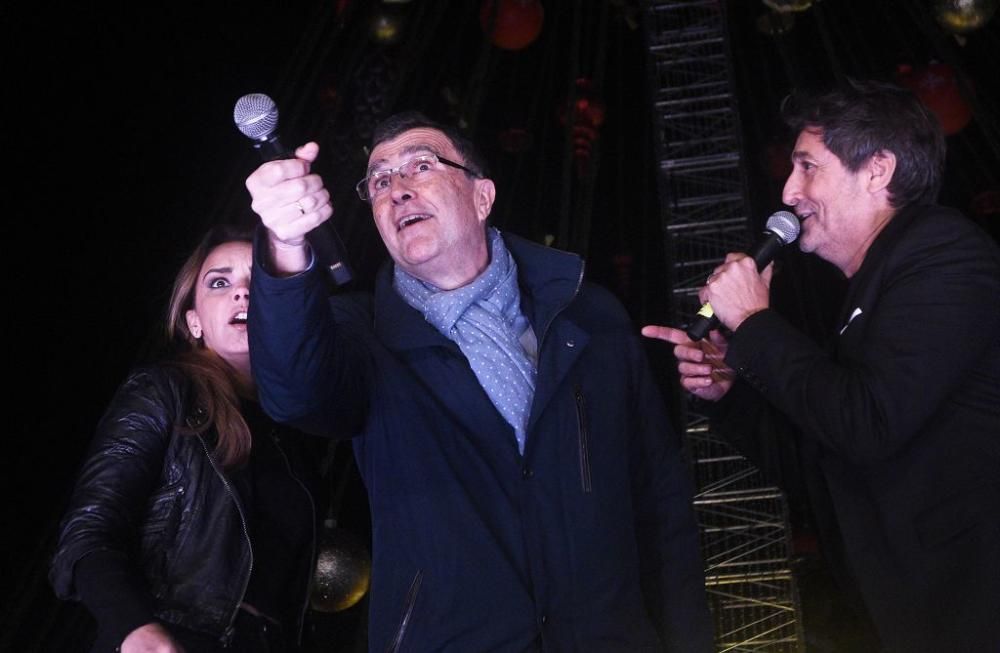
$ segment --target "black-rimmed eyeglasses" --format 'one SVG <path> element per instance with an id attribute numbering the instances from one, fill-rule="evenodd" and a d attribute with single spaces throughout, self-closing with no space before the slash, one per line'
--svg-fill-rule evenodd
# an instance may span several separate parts
<path id="1" fill-rule="evenodd" d="M 392 175 L 397 174 L 402 178 L 417 178 L 422 174 L 436 170 L 436 164 L 439 163 L 462 170 L 475 177 L 481 177 L 478 173 L 463 165 L 434 154 L 425 154 L 409 160 L 394 168 L 375 171 L 357 183 L 355 188 L 361 200 L 368 201 L 389 189 Z"/>

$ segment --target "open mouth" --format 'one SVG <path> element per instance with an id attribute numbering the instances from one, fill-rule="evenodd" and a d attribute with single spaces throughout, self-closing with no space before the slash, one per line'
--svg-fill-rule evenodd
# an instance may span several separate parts
<path id="1" fill-rule="evenodd" d="M 415 214 L 413 215 L 409 215 L 400 220 L 397 226 L 397 232 L 430 218 L 430 215 L 424 214 Z"/>
<path id="2" fill-rule="evenodd" d="M 242 311 L 233 316 L 230 321 L 230 325 L 245 325 L 247 322 L 247 311 Z"/>

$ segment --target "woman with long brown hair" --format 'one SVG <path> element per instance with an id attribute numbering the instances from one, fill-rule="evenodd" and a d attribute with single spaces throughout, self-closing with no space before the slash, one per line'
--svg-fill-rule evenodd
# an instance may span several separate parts
<path id="1" fill-rule="evenodd" d="M 178 272 L 168 309 L 165 329 L 171 352 L 158 363 L 136 368 L 119 389 L 98 426 L 61 525 L 60 538 L 49 576 L 60 598 L 80 600 L 98 621 L 98 637 L 92 651 L 213 653 L 220 650 L 258 653 L 296 650 L 307 605 L 316 536 L 316 513 L 312 489 L 317 487 L 315 444 L 306 437 L 274 424 L 259 407 L 251 374 L 246 328 L 251 270 L 251 239 L 248 233 L 224 226 L 209 231 Z"/>

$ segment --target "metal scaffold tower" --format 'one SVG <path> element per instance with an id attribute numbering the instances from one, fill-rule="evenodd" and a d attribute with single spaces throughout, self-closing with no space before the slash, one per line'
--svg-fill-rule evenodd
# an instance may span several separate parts
<path id="1" fill-rule="evenodd" d="M 748 238 L 747 197 L 741 150 L 740 130 L 729 57 L 724 1 L 720 0 L 650 0 L 643 5 L 654 105 L 663 229 L 671 272 L 672 319 L 676 325 L 688 322 L 698 309 L 697 292 L 712 269 L 730 252 L 743 250 Z M 713 432 L 707 417 L 688 403 L 684 418 L 685 433 L 695 466 L 696 504 L 706 568 L 706 584 L 716 627 L 716 643 L 718 651 L 799 652 L 804 650 L 795 580 L 791 570 L 787 506 L 782 491 L 766 484 L 754 465 Z"/>

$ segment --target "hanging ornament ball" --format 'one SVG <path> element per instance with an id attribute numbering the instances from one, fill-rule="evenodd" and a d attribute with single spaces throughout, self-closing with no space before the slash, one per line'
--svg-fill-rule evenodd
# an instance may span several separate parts
<path id="1" fill-rule="evenodd" d="M 935 17 L 942 27 L 952 33 L 963 34 L 977 30 L 982 27 L 992 18 L 998 7 L 998 0 L 936 0 L 934 8 Z"/>
<path id="2" fill-rule="evenodd" d="M 791 12 L 800 12 L 808 10 L 813 5 L 813 0 L 762 0 L 763 4 L 774 11 L 782 13 Z"/>
<path id="3" fill-rule="evenodd" d="M 399 41 L 403 30 L 403 21 L 402 16 L 398 12 L 390 10 L 384 10 L 375 14 L 372 20 L 371 27 L 371 34 L 374 41 L 383 45 L 390 45 Z"/>
<path id="4" fill-rule="evenodd" d="M 574 119 L 577 124 L 583 124 L 592 128 L 598 128 L 604 123 L 606 116 L 606 106 L 594 93 L 592 79 L 585 77 L 580 77 L 575 80 L 576 97 L 573 109 L 575 113 Z M 557 106 L 557 113 L 560 123 L 565 124 L 566 120 L 566 105 L 563 103 Z"/>
<path id="5" fill-rule="evenodd" d="M 905 64 L 897 67 L 897 79 L 902 86 L 909 88 L 938 119 L 946 135 L 953 135 L 962 130 L 972 120 L 972 109 L 962 96 L 954 70 L 945 63 L 932 63 L 923 67 L 915 67 Z"/>
<path id="6" fill-rule="evenodd" d="M 537 39 L 541 31 L 544 18 L 544 9 L 538 0 L 484 0 L 480 13 L 480 22 L 484 33 L 488 35 L 492 43 L 498 47 L 509 50 L 519 50 L 525 48 Z"/>
<path id="7" fill-rule="evenodd" d="M 599 137 L 599 129 L 606 120 L 606 108 L 603 102 L 594 93 L 592 79 L 584 77 L 575 79 L 575 98 L 571 107 L 572 113 L 571 136 L 573 144 L 573 154 L 578 166 L 579 173 L 583 175 L 590 157 L 593 144 Z M 556 107 L 559 121 L 563 126 L 567 124 L 567 107 L 565 102 Z"/>
<path id="8" fill-rule="evenodd" d="M 310 605 L 314 610 L 333 613 L 345 610 L 355 605 L 368 591 L 370 580 L 371 562 L 369 553 L 364 543 L 355 535 L 348 530 L 326 526 L 321 534 L 310 599 Z"/>

